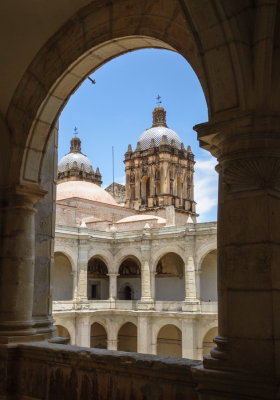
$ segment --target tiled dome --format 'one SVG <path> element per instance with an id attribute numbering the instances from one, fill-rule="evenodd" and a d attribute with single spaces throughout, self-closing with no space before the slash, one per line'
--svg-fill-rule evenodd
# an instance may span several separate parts
<path id="1" fill-rule="evenodd" d="M 80 170 L 84 169 L 88 173 L 93 171 L 93 169 L 90 161 L 88 157 L 81 153 L 76 152 L 76 153 L 71 152 L 62 157 L 58 164 L 58 172 L 63 172 L 67 170 L 67 169 L 71 169 L 74 168 L 74 163 L 76 163 L 76 167 Z"/>
<path id="2" fill-rule="evenodd" d="M 178 134 L 173 130 L 168 128 L 166 122 L 166 112 L 163 107 L 158 106 L 154 108 L 153 115 L 153 123 L 152 127 L 143 132 L 139 137 L 138 142 L 140 146 L 140 150 L 145 150 L 150 147 L 151 139 L 154 139 L 154 145 L 159 146 L 162 140 L 162 137 L 165 135 L 167 139 L 167 143 L 170 144 L 173 139 L 175 141 L 175 145 L 179 148 L 181 147 L 181 140 Z"/>
<path id="3" fill-rule="evenodd" d="M 181 142 L 182 142 L 178 134 L 174 131 L 173 130 L 163 126 L 156 126 L 158 127 L 153 127 L 149 129 L 148 129 L 141 134 L 138 140 L 139 141 L 141 150 L 145 150 L 149 148 L 151 140 L 152 139 L 154 139 L 155 145 L 155 146 L 159 146 L 161 142 L 163 134 L 164 135 L 166 135 L 168 144 L 171 144 L 172 139 L 174 139 L 175 143 L 175 144 L 179 149 L 181 146 Z"/>
<path id="4" fill-rule="evenodd" d="M 63 182 L 57 185 L 57 201 L 72 198 L 79 198 L 87 200 L 100 202 L 113 205 L 117 205 L 115 199 L 107 192 L 103 189 L 97 185 L 91 182 L 81 181 L 70 181 L 66 182 Z"/>

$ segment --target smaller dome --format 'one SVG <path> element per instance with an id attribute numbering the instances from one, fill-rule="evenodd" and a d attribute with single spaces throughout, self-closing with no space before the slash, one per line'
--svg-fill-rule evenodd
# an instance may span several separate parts
<path id="1" fill-rule="evenodd" d="M 139 215 L 134 215 L 123 218 L 122 219 L 117 221 L 116 223 L 120 223 L 135 222 L 152 220 L 156 220 L 158 224 L 159 223 L 166 223 L 166 219 L 161 217 L 156 216 L 147 214 L 137 214 Z"/>
<path id="2" fill-rule="evenodd" d="M 72 198 L 79 198 L 87 200 L 94 201 L 114 205 L 118 205 L 113 197 L 107 192 L 103 189 L 97 185 L 91 182 L 81 181 L 66 181 L 68 182 L 63 182 L 57 185 L 57 201 Z"/>
<path id="3" fill-rule="evenodd" d="M 90 161 L 88 157 L 81 153 L 75 152 L 71 152 L 62 157 L 58 164 L 58 172 L 64 172 L 68 169 L 76 168 L 80 170 L 84 169 L 85 172 L 89 173 L 93 171 L 93 169 Z M 76 163 L 75 165 L 73 164 Z"/>

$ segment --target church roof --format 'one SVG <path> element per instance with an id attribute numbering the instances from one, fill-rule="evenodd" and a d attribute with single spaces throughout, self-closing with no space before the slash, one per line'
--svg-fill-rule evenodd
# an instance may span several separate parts
<path id="1" fill-rule="evenodd" d="M 87 200 L 94 201 L 114 205 L 118 205 L 114 198 L 107 192 L 103 189 L 97 185 L 91 182 L 83 181 L 66 181 L 68 182 L 63 182 L 57 185 L 57 201 L 72 198 L 79 198 Z"/>
<path id="2" fill-rule="evenodd" d="M 148 220 L 157 220 L 157 223 L 166 223 L 166 219 L 164 218 L 153 215 L 147 214 L 139 214 L 137 215 L 133 215 L 123 218 L 122 219 L 117 221 L 116 223 L 120 223 L 135 222 L 143 221 Z"/>

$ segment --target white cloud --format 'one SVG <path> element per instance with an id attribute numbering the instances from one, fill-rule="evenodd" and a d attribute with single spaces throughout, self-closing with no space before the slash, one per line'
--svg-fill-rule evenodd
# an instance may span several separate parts
<path id="1" fill-rule="evenodd" d="M 199 222 L 214 220 L 216 220 L 217 197 L 218 193 L 218 175 L 215 170 L 215 166 L 217 163 L 215 158 L 212 157 L 205 160 L 197 160 L 195 166 L 195 170 L 194 179 L 195 189 L 194 198 L 197 203 L 197 213 L 200 215 L 198 219 Z"/>

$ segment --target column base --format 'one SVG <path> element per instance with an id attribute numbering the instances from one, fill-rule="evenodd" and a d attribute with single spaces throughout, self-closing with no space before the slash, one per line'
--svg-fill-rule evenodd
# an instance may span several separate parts
<path id="1" fill-rule="evenodd" d="M 189 312 L 200 312 L 201 310 L 201 308 L 199 300 L 196 301 L 196 300 L 193 301 L 185 300 L 182 305 L 182 311 Z"/>
<path id="2" fill-rule="evenodd" d="M 245 373 L 220 370 L 214 370 L 205 368 L 202 364 L 192 368 L 192 373 L 194 380 L 197 384 L 196 389 L 199 400 L 245 400 L 269 400 L 278 398 L 279 394 L 279 384 L 274 380 L 266 377 L 256 376 Z"/>
<path id="3" fill-rule="evenodd" d="M 22 336 L 18 335 L 12 336 L 0 336 L 0 347 L 12 346 L 16 345 L 20 343 L 35 342 L 41 341 L 45 341 L 45 335 L 41 334 L 32 334 L 34 335 L 29 334 L 29 335 Z"/>
<path id="4" fill-rule="evenodd" d="M 141 299 L 137 304 L 137 309 L 140 310 L 154 310 L 155 308 L 155 301 L 151 298 L 141 298 Z"/>

